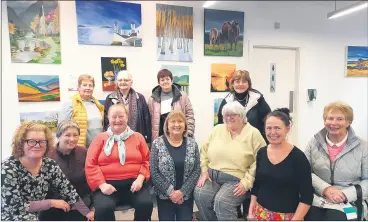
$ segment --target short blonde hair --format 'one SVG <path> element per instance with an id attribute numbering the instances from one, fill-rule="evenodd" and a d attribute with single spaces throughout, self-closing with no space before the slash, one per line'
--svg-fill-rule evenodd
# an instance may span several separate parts
<path id="1" fill-rule="evenodd" d="M 330 103 L 324 107 L 323 116 L 324 121 L 326 121 L 328 113 L 332 110 L 337 110 L 341 111 L 344 115 L 346 120 L 352 123 L 354 118 L 353 111 L 352 107 L 345 103 L 341 101 L 338 101 Z"/>
<path id="2" fill-rule="evenodd" d="M 111 109 L 114 107 L 119 107 L 123 108 L 128 118 L 129 118 L 129 113 L 128 109 L 124 104 L 120 103 L 116 104 L 114 104 L 109 107 L 108 112 L 108 118 L 110 115 Z"/>
<path id="3" fill-rule="evenodd" d="M 82 81 L 90 81 L 94 84 L 92 85 L 95 86 L 95 81 L 93 76 L 87 74 L 83 74 L 79 76 L 78 81 L 78 85 L 79 87 L 82 83 Z"/>
<path id="4" fill-rule="evenodd" d="M 188 124 L 184 114 L 181 110 L 172 110 L 168 115 L 164 123 L 163 130 L 164 130 L 164 134 L 165 136 L 169 136 L 168 123 L 170 119 L 179 117 L 180 118 L 184 121 L 185 128 L 183 134 L 184 136 L 187 132 Z"/>
<path id="5" fill-rule="evenodd" d="M 224 117 L 226 113 L 234 113 L 240 116 L 240 117 L 243 121 L 245 124 L 247 121 L 246 113 L 245 108 L 238 102 L 236 101 L 232 101 L 226 104 L 225 104 L 222 110 L 222 114 Z"/>
<path id="6" fill-rule="evenodd" d="M 240 80 L 248 82 L 249 88 L 250 89 L 252 89 L 252 84 L 249 72 L 246 70 L 237 70 L 233 75 L 231 79 L 231 86 L 233 86 L 233 85 L 236 80 Z"/>
<path id="7" fill-rule="evenodd" d="M 44 155 L 45 157 L 48 153 L 48 152 L 54 148 L 54 138 L 50 129 L 46 126 L 42 124 L 26 121 L 25 121 L 18 127 L 13 137 L 12 142 L 12 155 L 17 158 L 22 157 L 24 154 L 24 143 L 27 138 L 26 138 L 28 133 L 32 131 L 40 132 L 44 132 L 47 142 L 47 146 Z"/>
<path id="8" fill-rule="evenodd" d="M 56 137 L 58 138 L 66 131 L 70 128 L 74 128 L 77 129 L 79 136 L 80 134 L 80 129 L 79 125 L 75 122 L 71 120 L 64 120 L 62 121 L 58 124 L 57 129 Z"/>

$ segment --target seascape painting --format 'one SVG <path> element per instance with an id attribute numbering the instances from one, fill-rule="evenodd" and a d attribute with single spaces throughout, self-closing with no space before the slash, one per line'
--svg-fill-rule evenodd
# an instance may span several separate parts
<path id="1" fill-rule="evenodd" d="M 88 1 L 76 0 L 76 6 L 78 38 L 78 43 L 86 45 L 98 45 L 121 46 L 142 47 L 142 34 L 141 29 L 142 25 L 141 4 L 106 0 L 102 1 Z"/>
<path id="2" fill-rule="evenodd" d="M 157 57 L 159 61 L 168 61 L 193 62 L 193 7 L 188 7 L 160 4 L 156 4 L 156 35 Z"/>
<path id="3" fill-rule="evenodd" d="M 231 85 L 231 79 L 236 69 L 236 65 L 234 64 L 212 64 L 211 67 L 211 92 L 229 92 L 232 86 Z"/>
<path id="4" fill-rule="evenodd" d="M 17 78 L 18 92 L 18 96 L 19 102 L 33 102 L 54 101 L 60 101 L 60 97 L 59 78 L 57 75 L 18 75 Z"/>
<path id="5" fill-rule="evenodd" d="M 346 76 L 353 77 L 368 77 L 368 46 L 347 46 L 347 57 L 346 72 Z"/>
<path id="6" fill-rule="evenodd" d="M 243 56 L 244 23 L 244 12 L 232 11 L 209 9 L 204 9 L 204 55 L 211 56 L 230 56 L 239 57 Z"/>
<path id="7" fill-rule="evenodd" d="M 53 64 L 61 64 L 60 35 L 60 13 L 57 1 L 40 1 L 6 1 L 7 5 L 8 25 L 10 42 L 11 56 L 11 61 L 14 63 L 30 63 Z"/>
<path id="8" fill-rule="evenodd" d="M 173 82 L 178 84 L 181 86 L 181 90 L 189 94 L 189 68 L 188 66 L 170 65 L 163 65 L 162 64 L 161 69 L 168 69 L 173 75 Z"/>

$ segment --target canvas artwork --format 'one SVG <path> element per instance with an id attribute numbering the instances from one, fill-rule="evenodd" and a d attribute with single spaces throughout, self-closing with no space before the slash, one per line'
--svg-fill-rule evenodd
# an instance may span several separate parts
<path id="1" fill-rule="evenodd" d="M 231 79 L 236 69 L 236 65 L 234 64 L 212 64 L 211 67 L 211 92 L 229 92 L 231 88 Z"/>
<path id="2" fill-rule="evenodd" d="M 59 78 L 57 75 L 18 75 L 17 78 L 18 92 L 18 96 L 19 102 L 33 102 L 54 101 L 60 101 L 60 97 Z"/>
<path id="3" fill-rule="evenodd" d="M 239 57 L 243 56 L 244 23 L 244 12 L 220 10 L 208 9 L 204 9 L 204 55 L 213 56 L 232 56 Z"/>
<path id="4" fill-rule="evenodd" d="M 10 41 L 11 57 L 11 61 L 15 63 L 31 63 L 54 64 L 61 64 L 60 35 L 60 13 L 57 1 L 7 1 L 8 24 Z"/>
<path id="5" fill-rule="evenodd" d="M 78 43 L 88 45 L 102 45 L 123 46 L 142 47 L 142 34 L 141 29 L 142 25 L 141 4 L 113 1 L 88 1 L 76 0 L 77 27 L 78 33 Z"/>
<path id="6" fill-rule="evenodd" d="M 368 46 L 347 46 L 347 57 L 346 72 L 346 76 L 361 77 L 368 77 Z"/>
<path id="7" fill-rule="evenodd" d="M 98 101 L 103 105 L 105 104 L 105 99 L 103 99 L 101 100 Z"/>
<path id="8" fill-rule="evenodd" d="M 103 91 L 115 91 L 116 89 L 116 77 L 119 71 L 123 70 L 127 70 L 126 58 L 112 57 L 101 57 L 102 80 L 102 85 Z"/>
<path id="9" fill-rule="evenodd" d="M 172 72 L 173 76 L 173 82 L 178 84 L 181 86 L 181 90 L 187 92 L 185 93 L 189 94 L 189 67 L 187 66 L 169 65 L 163 65 L 162 64 L 161 69 L 167 69 Z"/>
<path id="10" fill-rule="evenodd" d="M 156 4 L 156 34 L 157 56 L 159 61 L 170 61 L 193 62 L 193 7 L 188 7 L 160 4 Z"/>
<path id="11" fill-rule="evenodd" d="M 57 111 L 47 111 L 45 112 L 26 112 L 20 113 L 20 122 L 22 123 L 25 121 L 29 121 L 46 125 L 52 132 L 55 138 L 56 136 L 57 128 L 59 112 Z"/>
<path id="12" fill-rule="evenodd" d="M 224 98 L 215 98 L 214 101 L 214 125 L 215 127 L 218 123 L 218 113 L 220 105 L 223 99 Z"/>

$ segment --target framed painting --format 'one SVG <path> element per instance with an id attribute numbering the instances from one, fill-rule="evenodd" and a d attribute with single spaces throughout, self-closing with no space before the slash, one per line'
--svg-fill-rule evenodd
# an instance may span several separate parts
<path id="1" fill-rule="evenodd" d="M 55 138 L 56 138 L 56 136 L 58 121 L 59 112 L 57 111 L 46 111 L 44 112 L 21 112 L 20 115 L 20 122 L 22 123 L 25 121 L 29 121 L 46 125 L 52 132 Z"/>
<path id="2" fill-rule="evenodd" d="M 18 75 L 17 78 L 18 92 L 18 96 L 19 102 L 34 102 L 55 101 L 60 101 L 60 96 L 59 77 L 56 75 Z"/>
<path id="3" fill-rule="evenodd" d="M 211 67 L 211 92 L 229 92 L 231 88 L 231 79 L 234 74 L 236 69 L 236 65 L 234 64 L 212 64 Z"/>
<path id="4" fill-rule="evenodd" d="M 347 46 L 346 49 L 347 53 L 346 66 L 346 76 L 351 77 L 368 77 L 368 46 Z"/>
<path id="5" fill-rule="evenodd" d="M 189 94 L 189 68 L 188 66 L 170 65 L 163 65 L 162 64 L 161 69 L 168 69 L 173 75 L 173 82 L 176 83 L 181 86 L 181 90 Z"/>
<path id="6" fill-rule="evenodd" d="M 103 91 L 115 91 L 116 89 L 116 78 L 119 71 L 123 70 L 127 70 L 127 67 L 126 58 L 120 57 L 101 57 L 101 61 L 102 79 L 102 87 Z"/>
<path id="7" fill-rule="evenodd" d="M 221 104 L 221 103 L 223 100 L 223 98 L 215 98 L 214 101 L 214 125 L 215 127 L 218 123 L 218 114 L 219 108 Z"/>

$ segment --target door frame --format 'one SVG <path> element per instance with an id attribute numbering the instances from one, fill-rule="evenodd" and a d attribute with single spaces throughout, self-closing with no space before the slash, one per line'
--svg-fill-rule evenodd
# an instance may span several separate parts
<path id="1" fill-rule="evenodd" d="M 248 40 L 248 61 L 250 73 L 252 73 L 253 69 L 252 65 L 253 59 L 253 53 L 254 49 L 272 49 L 291 50 L 295 51 L 295 67 L 294 82 L 293 105 L 293 121 L 295 124 L 292 128 L 293 132 L 295 141 L 296 141 L 294 145 L 300 147 L 299 132 L 299 112 L 300 108 L 299 103 L 300 93 L 299 89 L 300 69 L 300 47 L 290 46 L 279 45 L 275 45 L 259 44 L 258 41 L 256 45 L 252 40 Z"/>

